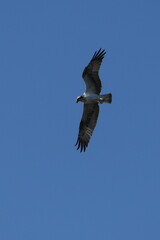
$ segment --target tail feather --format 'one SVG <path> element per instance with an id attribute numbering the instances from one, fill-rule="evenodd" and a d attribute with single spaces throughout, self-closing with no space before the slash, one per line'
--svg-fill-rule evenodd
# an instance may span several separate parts
<path id="1" fill-rule="evenodd" d="M 105 94 L 100 96 L 101 99 L 102 97 L 102 102 L 111 103 L 112 103 L 112 95 L 110 92 L 109 94 Z"/>

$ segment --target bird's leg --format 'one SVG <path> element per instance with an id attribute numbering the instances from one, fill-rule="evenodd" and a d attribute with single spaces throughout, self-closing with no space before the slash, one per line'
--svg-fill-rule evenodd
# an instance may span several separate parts
<path id="1" fill-rule="evenodd" d="M 103 103 L 103 98 L 100 98 L 98 102 L 101 104 Z"/>

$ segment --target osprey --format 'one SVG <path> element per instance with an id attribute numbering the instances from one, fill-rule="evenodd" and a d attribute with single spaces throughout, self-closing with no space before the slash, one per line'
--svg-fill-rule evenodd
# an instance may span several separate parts
<path id="1" fill-rule="evenodd" d="M 83 112 L 82 118 L 80 123 L 79 128 L 78 138 L 76 143 L 75 146 L 77 146 L 77 151 L 79 148 L 81 152 L 84 151 L 85 153 L 86 147 L 87 147 L 96 125 L 99 113 L 99 103 L 111 103 L 112 101 L 112 93 L 101 95 L 100 94 L 102 86 L 101 81 L 98 74 L 103 59 L 106 52 L 100 48 L 99 50 L 95 52 L 91 60 L 88 65 L 84 70 L 82 76 L 85 82 L 86 86 L 86 90 L 83 94 L 82 96 L 77 97 L 76 101 L 77 103 L 80 101 L 84 103 Z"/>

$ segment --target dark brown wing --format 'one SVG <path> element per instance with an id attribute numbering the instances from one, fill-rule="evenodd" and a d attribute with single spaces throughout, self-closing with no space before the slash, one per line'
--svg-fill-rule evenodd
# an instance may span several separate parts
<path id="1" fill-rule="evenodd" d="M 99 72 L 100 67 L 105 54 L 106 54 L 105 50 L 101 50 L 101 48 L 100 47 L 99 51 L 96 51 L 93 56 L 90 62 L 86 68 L 84 70 L 82 76 L 85 82 L 86 86 L 86 92 L 90 92 L 92 93 L 99 94 L 101 92 L 102 84 L 101 86 L 101 81 L 98 74 Z"/>
<path id="2" fill-rule="evenodd" d="M 77 144 L 77 150 L 80 148 L 81 153 L 83 150 L 85 153 L 86 147 L 87 147 L 89 142 L 92 135 L 97 122 L 99 111 L 99 107 L 97 103 L 95 104 L 84 104 L 83 114 L 82 117 L 79 127 L 79 132 L 77 141 L 75 147 Z"/>

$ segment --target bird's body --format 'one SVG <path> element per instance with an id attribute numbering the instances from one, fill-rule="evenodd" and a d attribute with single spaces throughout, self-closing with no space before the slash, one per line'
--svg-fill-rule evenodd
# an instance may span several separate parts
<path id="1" fill-rule="evenodd" d="M 101 104 L 105 102 L 108 102 L 111 97 L 110 94 L 99 95 L 97 94 L 91 93 L 87 92 L 89 93 L 84 92 L 82 96 L 81 96 L 77 98 L 81 98 L 77 100 L 83 102 L 87 104 L 88 102 L 88 104 L 95 103 L 101 103 Z"/>
<path id="2" fill-rule="evenodd" d="M 93 103 L 97 103 L 99 99 L 99 95 L 97 94 L 86 92 L 88 93 L 84 92 L 82 96 L 84 97 L 78 101 L 81 101 L 85 103 L 90 103 L 88 104 Z"/>
<path id="3" fill-rule="evenodd" d="M 78 138 L 76 144 L 77 145 L 78 145 L 77 149 L 81 148 L 80 149 L 80 152 L 85 151 L 91 137 L 97 121 L 99 112 L 99 103 L 111 103 L 112 101 L 112 95 L 111 93 L 102 95 L 100 95 L 101 89 L 102 87 L 100 79 L 98 74 L 100 66 L 105 54 L 106 54 L 105 50 L 98 49 L 100 50 L 96 52 L 95 53 L 90 62 L 86 68 L 84 70 L 82 76 L 85 82 L 86 86 L 86 90 L 83 94 L 82 96 L 77 97 L 76 103 L 80 101 L 84 103 L 84 108 L 82 118 L 80 123 L 79 130 Z"/>

